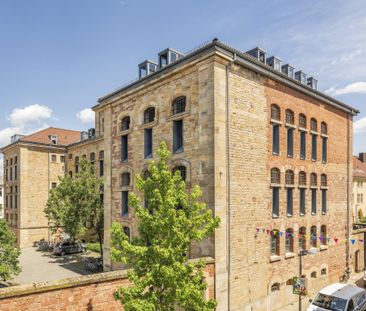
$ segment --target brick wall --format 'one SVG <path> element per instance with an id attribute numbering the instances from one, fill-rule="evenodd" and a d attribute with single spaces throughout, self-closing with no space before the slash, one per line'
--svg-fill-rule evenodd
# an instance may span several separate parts
<path id="1" fill-rule="evenodd" d="M 55 310 L 62 311 L 101 311 L 124 310 L 119 301 L 115 301 L 113 295 L 117 288 L 128 286 L 127 271 L 123 270 L 85 276 L 80 277 L 35 284 L 23 285 L 2 289 L 0 289 L 0 311 L 18 311 L 22 310 L 33 311 L 51 311 Z M 206 280 L 209 286 L 206 296 L 212 298 L 214 294 L 214 264 L 212 259 L 205 258 L 207 264 L 205 274 Z"/>

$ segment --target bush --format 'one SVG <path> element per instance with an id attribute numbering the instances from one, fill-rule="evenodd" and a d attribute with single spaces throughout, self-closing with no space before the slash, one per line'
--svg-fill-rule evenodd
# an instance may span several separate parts
<path id="1" fill-rule="evenodd" d="M 86 249 L 89 251 L 99 253 L 100 255 L 100 247 L 99 243 L 87 243 L 86 245 Z"/>

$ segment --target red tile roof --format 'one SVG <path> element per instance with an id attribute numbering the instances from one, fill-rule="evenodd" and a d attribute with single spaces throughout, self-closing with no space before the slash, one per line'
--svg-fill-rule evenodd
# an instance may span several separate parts
<path id="1" fill-rule="evenodd" d="M 353 177 L 360 178 L 366 178 L 366 163 L 361 162 L 357 156 L 354 156 L 353 159 Z"/>
<path id="2" fill-rule="evenodd" d="M 56 135 L 57 137 L 57 144 L 60 145 L 67 145 L 80 141 L 80 132 L 78 131 L 50 127 L 50 128 L 45 129 L 23 137 L 18 141 L 39 143 L 46 144 L 51 144 L 50 136 L 52 135 Z"/>

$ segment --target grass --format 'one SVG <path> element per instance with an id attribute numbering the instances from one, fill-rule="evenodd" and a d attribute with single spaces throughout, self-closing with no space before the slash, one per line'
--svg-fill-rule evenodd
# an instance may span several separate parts
<path id="1" fill-rule="evenodd" d="M 86 245 L 86 249 L 89 251 L 93 252 L 101 254 L 100 253 L 100 247 L 99 243 L 87 243 Z"/>

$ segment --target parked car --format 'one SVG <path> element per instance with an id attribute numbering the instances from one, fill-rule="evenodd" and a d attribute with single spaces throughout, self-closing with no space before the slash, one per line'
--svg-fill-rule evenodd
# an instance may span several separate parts
<path id="1" fill-rule="evenodd" d="M 54 249 L 54 253 L 57 255 L 59 255 L 63 256 L 67 254 L 79 253 L 87 251 L 86 250 L 85 245 L 80 242 L 76 241 L 74 242 L 70 241 L 67 241 L 56 244 L 56 245 Z"/>
<path id="2" fill-rule="evenodd" d="M 350 284 L 334 283 L 320 290 L 315 299 L 310 301 L 311 303 L 307 310 L 310 311 L 321 311 L 325 310 L 340 311 L 366 311 L 366 292 L 363 288 Z"/>

